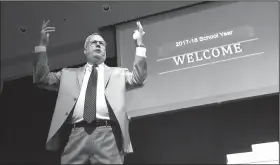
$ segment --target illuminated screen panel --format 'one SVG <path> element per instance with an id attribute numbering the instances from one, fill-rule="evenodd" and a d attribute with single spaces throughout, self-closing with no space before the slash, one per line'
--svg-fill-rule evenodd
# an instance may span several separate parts
<path id="1" fill-rule="evenodd" d="M 202 105 L 273 93 L 279 92 L 279 78 L 279 43 L 278 39 L 279 33 L 278 21 L 279 23 L 278 2 L 216 2 L 203 4 L 147 18 L 140 20 L 146 33 L 145 36 L 145 45 L 147 49 L 148 73 L 148 78 L 145 87 L 128 92 L 127 97 L 127 110 L 130 116 L 140 116 Z M 135 51 L 135 44 L 131 37 L 136 27 L 136 22 L 130 22 L 116 26 L 118 56 L 119 60 L 119 66 L 128 68 L 131 72 Z"/>

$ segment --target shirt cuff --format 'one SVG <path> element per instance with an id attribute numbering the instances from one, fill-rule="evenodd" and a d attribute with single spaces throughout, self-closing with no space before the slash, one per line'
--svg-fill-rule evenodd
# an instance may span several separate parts
<path id="1" fill-rule="evenodd" d="M 146 48 L 144 47 L 136 47 L 136 54 L 137 56 L 146 57 L 144 58 L 148 57 L 146 55 Z"/>
<path id="2" fill-rule="evenodd" d="M 44 52 L 46 52 L 46 46 L 35 46 L 35 53 Z"/>

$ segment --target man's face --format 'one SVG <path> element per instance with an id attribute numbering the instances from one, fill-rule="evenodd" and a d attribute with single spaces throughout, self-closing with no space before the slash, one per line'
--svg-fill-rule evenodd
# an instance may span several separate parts
<path id="1" fill-rule="evenodd" d="M 85 49 L 84 52 L 87 58 L 87 62 L 89 62 L 93 64 L 99 64 L 105 61 L 106 57 L 106 43 L 103 38 L 99 35 L 92 35 L 91 37 L 90 35 L 89 41 L 88 41 Z"/>

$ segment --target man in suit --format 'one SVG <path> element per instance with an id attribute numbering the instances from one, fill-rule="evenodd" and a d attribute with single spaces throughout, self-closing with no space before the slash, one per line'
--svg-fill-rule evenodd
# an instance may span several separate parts
<path id="1" fill-rule="evenodd" d="M 146 49 L 143 43 L 143 38 L 144 32 L 141 24 L 137 21 L 138 30 L 135 30 L 133 37 L 136 41 L 136 53 L 132 73 L 125 68 L 115 67 L 109 67 L 104 64 L 106 57 L 106 43 L 100 34 L 94 33 L 87 37 L 84 46 L 84 53 L 86 57 L 87 64 L 79 68 L 64 68 L 58 72 L 51 72 L 48 65 L 48 59 L 46 49 L 49 42 L 49 38 L 50 32 L 55 32 L 55 27 L 47 27 L 49 21 L 44 21 L 42 25 L 40 44 L 35 47 L 36 60 L 34 66 L 33 79 L 33 83 L 46 88 L 58 91 L 58 96 L 46 144 L 47 150 L 57 150 L 62 146 L 64 146 L 61 151 L 61 164 L 84 164 L 88 163 L 95 164 L 122 164 L 124 160 L 124 155 L 133 152 L 129 134 L 129 122 L 130 120 L 125 108 L 125 97 L 126 91 L 143 86 L 147 76 Z M 63 143 L 63 136 L 67 135 L 67 140 Z"/>

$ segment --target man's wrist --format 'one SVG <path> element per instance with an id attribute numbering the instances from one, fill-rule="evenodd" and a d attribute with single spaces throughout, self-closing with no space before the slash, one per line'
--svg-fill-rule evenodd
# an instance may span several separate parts
<path id="1" fill-rule="evenodd" d="M 135 46 L 138 47 L 145 47 L 145 46 L 142 40 L 141 41 L 135 40 Z"/>
<path id="2" fill-rule="evenodd" d="M 141 44 L 137 44 L 136 47 L 145 47 L 145 46 L 142 42 Z"/>

